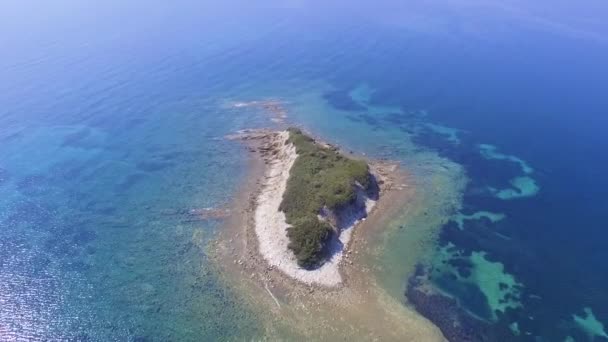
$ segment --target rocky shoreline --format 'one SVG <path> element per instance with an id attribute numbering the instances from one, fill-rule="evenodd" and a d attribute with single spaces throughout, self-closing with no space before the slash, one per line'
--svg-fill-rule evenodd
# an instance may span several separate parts
<path id="1" fill-rule="evenodd" d="M 310 288 L 340 288 L 343 284 L 342 267 L 353 265 L 352 257 L 359 252 L 350 247 L 352 235 L 356 233 L 356 227 L 375 212 L 376 203 L 384 193 L 393 189 L 402 189 L 406 184 L 395 184 L 393 175 L 397 169 L 397 165 L 389 162 L 377 161 L 370 163 L 371 172 L 375 178 L 378 186 L 378 198 L 372 199 L 363 197 L 365 212 L 353 216 L 349 225 L 343 227 L 340 237 L 331 243 L 340 246 L 340 250 L 333 254 L 331 258 L 318 268 L 310 270 L 299 268 L 291 252 L 287 247 L 288 241 L 285 235 L 284 215 L 277 210 L 289 172 L 295 158 L 295 150 L 286 144 L 287 132 L 259 129 L 241 131 L 226 138 L 243 142 L 254 158 L 258 158 L 264 163 L 264 172 L 255 192 L 250 195 L 246 211 L 249 217 L 246 223 L 247 247 L 247 257 L 233 260 L 236 265 L 244 266 L 252 263 L 262 265 L 268 282 L 273 283 L 273 278 L 288 278 Z M 335 147 L 329 144 L 324 145 Z"/>
<path id="2" fill-rule="evenodd" d="M 388 294 L 384 288 L 377 283 L 372 265 L 369 260 L 391 219 L 399 215 L 415 194 L 415 188 L 411 185 L 408 174 L 394 163 L 387 161 L 368 162 L 380 188 L 380 197 L 371 214 L 361 223 L 351 238 L 349 245 L 342 258 L 339 269 L 342 279 L 339 286 L 329 287 L 313 283 L 309 284 L 296 280 L 268 263 L 260 253 L 255 228 L 255 212 L 257 200 L 265 182 L 267 165 L 273 158 L 272 138 L 276 130 L 244 130 L 227 138 L 242 142 L 248 152 L 248 173 L 233 203 L 230 216 L 226 218 L 218 237 L 207 246 L 208 252 L 224 282 L 245 299 L 260 317 L 265 336 L 272 340 L 342 340 L 347 339 L 377 341 L 446 341 L 440 331 L 428 321 Z M 353 152 L 342 152 L 351 156 Z"/>

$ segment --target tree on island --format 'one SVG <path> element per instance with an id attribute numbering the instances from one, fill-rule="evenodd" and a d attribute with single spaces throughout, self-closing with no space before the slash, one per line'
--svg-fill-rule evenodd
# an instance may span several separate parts
<path id="1" fill-rule="evenodd" d="M 324 208 L 330 211 L 335 212 L 354 202 L 357 197 L 357 186 L 367 191 L 373 182 L 366 162 L 349 158 L 342 155 L 335 148 L 318 144 L 315 140 L 296 128 L 288 128 L 290 136 L 287 143 L 292 143 L 296 148 L 297 157 L 291 169 L 290 174 L 279 210 L 283 211 L 286 216 L 287 223 L 291 225 L 287 234 L 290 241 L 288 248 L 293 251 L 300 266 L 309 269 L 321 265 L 327 256 L 328 243 L 334 231 L 328 221 L 319 219 L 319 215 Z"/>

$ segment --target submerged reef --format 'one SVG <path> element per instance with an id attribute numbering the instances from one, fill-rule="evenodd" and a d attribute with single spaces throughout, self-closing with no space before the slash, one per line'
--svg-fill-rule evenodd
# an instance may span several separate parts
<path id="1" fill-rule="evenodd" d="M 10 177 L 8 171 L 6 169 L 0 168 L 0 185 L 6 182 Z"/>
<path id="2" fill-rule="evenodd" d="M 409 279 L 405 293 L 410 303 L 412 303 L 418 312 L 430 319 L 440 328 L 443 334 L 448 341 L 456 342 L 485 341 L 508 341 L 513 339 L 513 333 L 508 326 L 498 325 L 493 325 L 489 322 L 475 317 L 471 315 L 460 306 L 457 299 L 447 295 L 444 293 L 440 293 L 429 287 L 428 280 L 429 274 L 427 269 L 419 264 L 416 270 L 416 274 Z"/>
<path id="3" fill-rule="evenodd" d="M 583 309 L 584 313 L 584 317 L 576 314 L 573 315 L 573 320 L 582 331 L 587 334 L 590 340 L 596 341 L 594 340 L 607 339 L 608 341 L 608 333 L 606 333 L 603 323 L 598 320 L 595 316 L 591 308 L 587 307 Z"/>

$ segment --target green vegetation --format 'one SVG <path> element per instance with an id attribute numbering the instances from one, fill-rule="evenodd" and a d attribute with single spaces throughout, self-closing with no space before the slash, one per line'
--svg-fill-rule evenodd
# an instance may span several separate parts
<path id="1" fill-rule="evenodd" d="M 290 128 L 289 132 L 290 136 L 288 142 L 295 144 L 298 156 L 293 165 L 280 208 L 285 213 L 287 222 L 292 226 L 288 231 L 288 236 L 290 240 L 289 248 L 294 252 L 300 266 L 308 268 L 316 266 L 323 261 L 323 253 L 332 232 L 329 223 L 319 220 L 317 216 L 324 206 L 331 210 L 336 210 L 353 202 L 356 198 L 356 184 L 359 183 L 364 189 L 368 189 L 372 182 L 368 165 L 363 161 L 350 159 L 340 154 L 335 148 L 322 146 L 318 144 L 311 138 L 305 135 L 298 129 Z"/>

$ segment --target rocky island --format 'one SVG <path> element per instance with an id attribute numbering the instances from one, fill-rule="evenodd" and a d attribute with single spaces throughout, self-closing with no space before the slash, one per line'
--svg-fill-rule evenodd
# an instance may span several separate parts
<path id="1" fill-rule="evenodd" d="M 425 208 L 412 206 L 416 198 L 415 189 L 408 173 L 392 161 L 368 159 L 341 149 L 295 127 L 281 130 L 263 129 L 243 130 L 227 137 L 241 142 L 249 152 L 247 173 L 218 238 L 209 244 L 210 254 L 220 267 L 223 277 L 267 322 L 264 328 L 268 336 L 279 336 L 275 340 L 333 340 L 354 339 L 398 341 L 409 340 L 444 341 L 440 331 L 414 312 L 394 300 L 378 282 L 374 267 L 379 251 L 389 233 L 402 227 L 393 225 L 393 219 L 410 210 L 417 211 Z"/>
<path id="2" fill-rule="evenodd" d="M 375 174 L 366 161 L 346 155 L 333 145 L 317 141 L 296 127 L 277 132 L 258 130 L 243 132 L 237 137 L 248 142 L 250 150 L 261 155 L 266 166 L 263 181 L 253 200 L 253 226 L 259 253 L 271 268 L 275 268 L 290 277 L 304 283 L 332 287 L 342 284 L 340 264 L 348 248 L 352 233 L 356 226 L 367 217 L 379 198 L 381 190 L 379 184 L 385 184 L 381 174 Z"/>
<path id="3" fill-rule="evenodd" d="M 378 196 L 378 187 L 366 161 L 356 160 L 344 156 L 333 146 L 320 144 L 310 137 L 302 133 L 299 129 L 292 128 L 287 130 L 289 135 L 286 144 L 294 145 L 297 156 L 290 170 L 286 188 L 283 194 L 281 203 L 278 209 L 285 214 L 286 222 L 291 226 L 286 230 L 290 242 L 287 247 L 294 253 L 299 266 L 308 269 L 314 269 L 321 266 L 336 253 L 339 253 L 344 246 L 339 243 L 346 239 L 340 237 L 344 231 L 351 228 L 359 220 L 365 218 Z"/>

